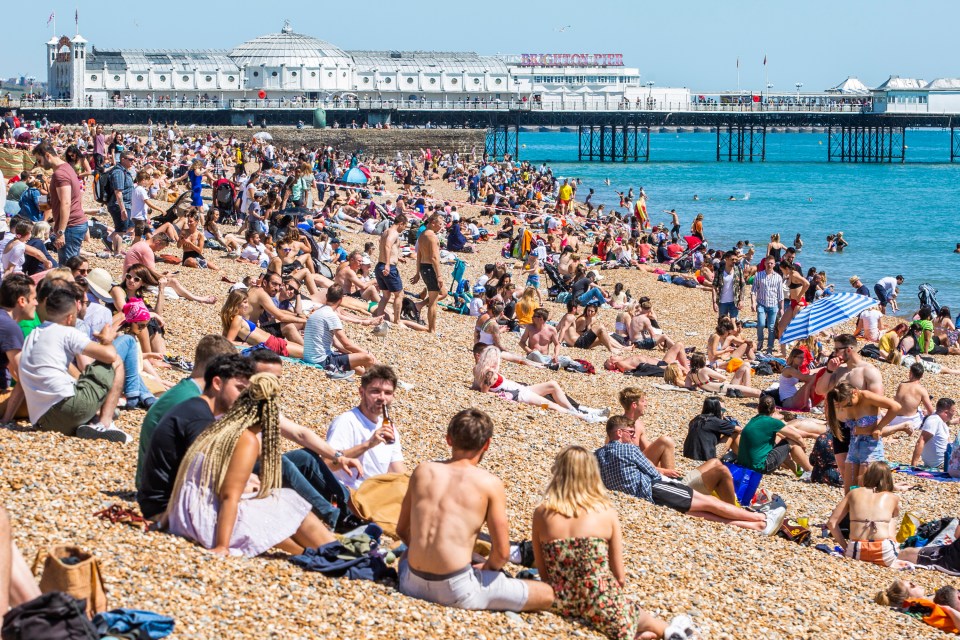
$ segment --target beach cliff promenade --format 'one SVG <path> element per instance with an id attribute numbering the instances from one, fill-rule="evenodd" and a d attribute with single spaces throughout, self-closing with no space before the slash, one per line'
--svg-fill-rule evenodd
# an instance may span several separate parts
<path id="1" fill-rule="evenodd" d="M 311 127 L 358 128 L 362 127 L 486 129 L 486 152 L 493 157 L 521 157 L 520 131 L 559 130 L 578 132 L 578 159 L 582 161 L 617 162 L 655 161 L 650 152 L 650 134 L 666 129 L 716 133 L 716 161 L 763 161 L 766 157 L 766 134 L 823 131 L 829 137 L 824 160 L 832 162 L 890 163 L 906 161 L 906 129 L 933 128 L 950 131 L 949 146 L 943 158 L 953 162 L 960 158 L 960 113 L 932 113 L 921 108 L 879 111 L 868 96 L 855 103 L 822 93 L 815 96 L 794 94 L 735 102 L 687 102 L 680 104 L 578 97 L 546 102 L 519 100 L 391 100 L 383 99 L 317 100 L 295 99 L 175 100 L 157 101 L 142 99 L 92 101 L 84 107 L 73 106 L 70 101 L 42 100 L 13 101 L 0 106 L 15 109 L 26 118 L 68 123 L 92 118 L 105 124 L 162 124 L 177 121 L 180 125 L 239 126 L 301 125 Z"/>

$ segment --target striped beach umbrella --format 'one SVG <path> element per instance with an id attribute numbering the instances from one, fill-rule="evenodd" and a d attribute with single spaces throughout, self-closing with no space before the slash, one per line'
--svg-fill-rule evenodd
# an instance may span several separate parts
<path id="1" fill-rule="evenodd" d="M 812 304 L 802 309 L 787 327 L 780 339 L 781 344 L 794 342 L 835 326 L 855 317 L 865 310 L 878 304 L 875 299 L 854 293 L 836 293 L 817 300 Z"/>

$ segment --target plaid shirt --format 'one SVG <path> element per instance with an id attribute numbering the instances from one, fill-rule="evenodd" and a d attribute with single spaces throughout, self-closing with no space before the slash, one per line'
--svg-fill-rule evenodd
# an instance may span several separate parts
<path id="1" fill-rule="evenodd" d="M 752 291 L 756 298 L 757 305 L 768 307 L 774 306 L 779 307 L 784 300 L 783 283 L 783 278 L 775 272 L 769 274 L 764 270 L 758 272 L 755 277 Z"/>
<path id="2" fill-rule="evenodd" d="M 662 480 L 662 476 L 636 445 L 614 441 L 596 450 L 595 454 L 599 464 L 602 481 L 608 490 L 623 492 L 652 502 L 652 483 Z"/>

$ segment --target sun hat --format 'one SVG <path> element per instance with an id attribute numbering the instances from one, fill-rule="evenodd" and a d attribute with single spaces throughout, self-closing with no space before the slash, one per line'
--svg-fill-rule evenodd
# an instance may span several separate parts
<path id="1" fill-rule="evenodd" d="M 860 280 L 859 276 L 855 275 L 854 275 L 850 277 L 849 281 L 851 285 L 855 285 L 856 282 Z"/>
<path id="2" fill-rule="evenodd" d="M 367 266 L 368 265 L 372 265 L 372 262 L 369 256 L 364 255 L 361 259 L 361 265 Z"/>
<path id="3" fill-rule="evenodd" d="M 90 270 L 86 277 L 88 288 L 93 293 L 101 300 L 105 302 L 113 302 L 110 293 L 113 283 L 112 277 L 108 271 L 102 268 L 95 268 Z"/>
<path id="4" fill-rule="evenodd" d="M 128 302 L 123 306 L 124 319 L 128 324 L 138 323 L 144 323 L 150 320 L 150 313 L 142 299 L 136 298 L 130 298 Z"/>

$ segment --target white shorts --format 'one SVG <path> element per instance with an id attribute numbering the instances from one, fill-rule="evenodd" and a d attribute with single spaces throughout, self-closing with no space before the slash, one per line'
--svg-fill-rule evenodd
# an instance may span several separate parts
<path id="1" fill-rule="evenodd" d="M 923 416 L 919 410 L 913 415 L 895 417 L 888 425 L 893 426 L 909 424 L 912 430 L 916 431 L 921 427 L 923 420 Z"/>
<path id="2" fill-rule="evenodd" d="M 411 570 L 405 557 L 399 562 L 399 589 L 404 595 L 447 606 L 472 610 L 521 611 L 528 600 L 528 588 L 524 581 L 510 578 L 498 571 L 479 570 L 469 566 L 460 571 L 444 576 L 435 576 Z"/>

